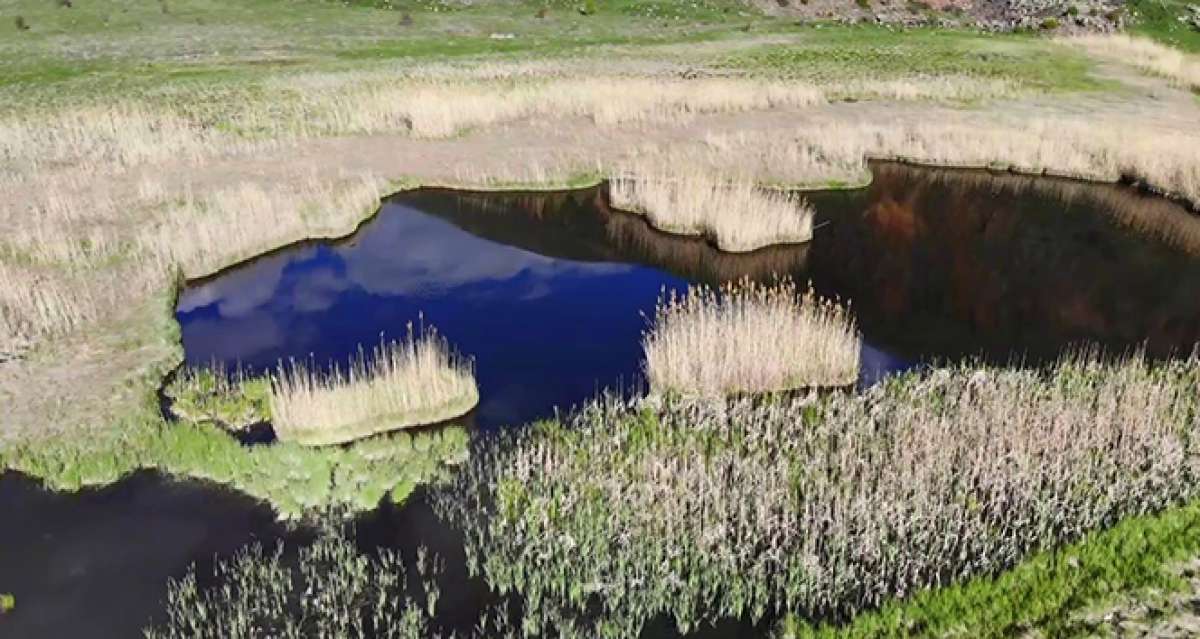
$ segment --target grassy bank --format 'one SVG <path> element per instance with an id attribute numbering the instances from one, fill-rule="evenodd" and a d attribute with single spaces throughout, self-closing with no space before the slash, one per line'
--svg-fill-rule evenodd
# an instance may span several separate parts
<path id="1" fill-rule="evenodd" d="M 1011 570 L 998 575 L 974 579 L 963 584 L 918 593 L 908 601 L 891 603 L 876 611 L 864 614 L 845 625 L 810 624 L 793 617 L 781 621 L 776 632 L 780 639 L 895 637 L 1009 637 L 1013 636 L 1094 637 L 1104 628 L 1104 622 L 1088 622 L 1087 612 L 1125 595 L 1152 590 L 1167 593 L 1186 590 L 1190 586 L 1171 568 L 1200 554 L 1200 503 L 1194 502 L 1154 515 L 1127 518 L 1109 529 L 1089 534 L 1080 541 L 1055 550 L 1037 554 Z"/>
<path id="2" fill-rule="evenodd" d="M 416 433 L 401 433 L 368 439 L 344 448 L 314 449 L 298 444 L 282 442 L 247 447 L 216 426 L 166 422 L 146 416 L 116 424 L 114 429 L 80 440 L 60 439 L 10 446 L 0 451 L 0 467 L 16 470 L 40 479 L 52 490 L 69 490 L 109 484 L 138 469 L 155 469 L 179 477 L 206 480 L 225 485 L 271 504 L 282 518 L 299 518 L 316 511 L 335 507 L 354 512 L 375 508 L 385 497 L 401 503 L 415 487 L 448 476 L 449 467 L 465 461 L 469 436 L 463 428 L 453 426 Z"/>

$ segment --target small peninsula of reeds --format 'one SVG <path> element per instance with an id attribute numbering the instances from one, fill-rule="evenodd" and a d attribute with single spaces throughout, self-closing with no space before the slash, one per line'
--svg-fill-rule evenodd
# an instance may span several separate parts
<path id="1" fill-rule="evenodd" d="M 322 372 L 305 363 L 293 361 L 281 365 L 272 385 L 270 405 L 274 429 L 279 439 L 309 445 L 323 445 L 343 443 L 378 433 L 443 421 L 466 414 L 478 403 L 478 394 L 471 363 L 453 353 L 445 339 L 431 329 L 414 332 L 410 325 L 407 339 L 378 345 L 369 355 L 360 351 L 345 370 L 336 366 L 330 372 Z"/>
<path id="2" fill-rule="evenodd" d="M 860 340 L 853 320 L 845 309 L 810 292 L 801 294 L 789 279 L 769 286 L 745 280 L 716 289 L 696 286 L 683 296 L 672 293 L 660 300 L 652 327 L 643 338 L 646 377 L 653 392 L 695 396 L 713 396 L 850 385 L 858 378 Z"/>
<path id="3" fill-rule="evenodd" d="M 763 189 L 746 179 L 722 179 L 702 170 L 676 170 L 654 166 L 633 169 L 609 182 L 609 197 L 615 207 L 644 215 L 655 228 L 672 233 L 703 236 L 723 251 L 746 252 L 772 245 L 803 243 L 812 239 L 814 211 L 809 204 L 793 193 Z"/>

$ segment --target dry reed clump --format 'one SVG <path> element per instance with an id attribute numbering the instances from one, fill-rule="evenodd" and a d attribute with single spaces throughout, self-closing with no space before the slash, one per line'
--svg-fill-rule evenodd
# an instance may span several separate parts
<path id="1" fill-rule="evenodd" d="M 1001 168 L 1021 172 L 1112 182 L 1128 177 L 1187 200 L 1195 207 L 1200 207 L 1200 134 L 1134 126 L 1120 120 L 1084 123 L 1061 119 L 1035 119 L 1018 126 L 998 121 L 983 125 L 964 121 L 892 125 L 817 118 L 791 135 L 746 133 L 708 136 L 701 145 L 682 145 L 647 153 L 646 162 L 664 164 L 687 156 L 694 164 L 742 175 L 753 172 L 759 182 L 817 186 L 825 182 L 862 183 L 868 175 L 865 164 L 867 159 L 891 159 L 946 166 Z"/>
<path id="2" fill-rule="evenodd" d="M 0 120 L 0 166 L 14 167 L 27 173 L 63 165 L 77 165 L 106 170 L 168 160 L 196 160 L 217 154 L 248 150 L 262 145 L 220 131 L 211 124 L 188 118 L 163 107 L 130 103 L 104 106 L 90 106 Z"/>
<path id="3" fill-rule="evenodd" d="M 812 237 L 813 209 L 796 194 L 759 188 L 753 182 L 739 179 L 728 181 L 708 172 L 691 168 L 678 169 L 666 164 L 642 161 L 627 167 L 609 182 L 608 196 L 615 207 L 643 214 L 653 226 L 668 232 L 706 237 L 724 251 L 747 252 L 775 244 L 808 242 Z"/>
<path id="4" fill-rule="evenodd" d="M 410 324 L 408 337 L 402 341 L 381 344 L 372 350 L 369 358 L 361 350 L 345 371 L 336 366 L 326 374 L 305 363 L 292 361 L 288 365 L 281 364 L 272 384 L 269 400 L 273 426 L 279 439 L 313 446 L 342 443 L 383 432 L 444 421 L 468 413 L 479 401 L 471 363 L 454 354 L 446 341 L 430 329 L 414 332 Z"/>
<path id="5" fill-rule="evenodd" d="M 252 130 L 267 130 L 307 136 L 340 133 L 365 133 L 402 130 L 421 138 L 445 138 L 466 130 L 532 117 L 584 117 L 601 126 L 682 120 L 697 114 L 811 106 L 825 102 L 822 91 L 812 86 L 739 79 L 699 79 L 691 80 L 617 77 L 613 78 L 528 80 L 517 83 L 470 83 L 447 81 L 386 82 L 380 85 L 329 85 L 328 90 L 303 92 L 284 118 L 267 111 L 243 114 L 242 125 Z"/>
<path id="6" fill-rule="evenodd" d="M 44 339 L 61 336 L 112 315 L 128 300 L 123 291 L 161 289 L 180 271 L 193 278 L 291 241 L 346 233 L 376 205 L 386 186 L 383 181 L 371 175 L 318 179 L 315 175 L 296 178 L 297 185 L 264 187 L 250 181 L 200 198 L 186 192 L 180 201 L 171 202 L 161 184 L 144 180 L 128 198 L 120 199 L 73 189 L 51 190 L 8 221 L 12 229 L 0 243 L 0 351 L 22 351 Z M 135 220 L 141 223 L 140 231 L 125 231 Z"/>
<path id="7" fill-rule="evenodd" d="M 689 241 L 663 234 L 653 229 L 643 218 L 618 211 L 602 210 L 606 235 L 615 247 L 627 255 L 636 256 L 637 261 L 662 267 L 672 272 L 685 275 L 687 279 L 717 286 L 744 278 L 761 282 L 804 272 L 808 261 L 810 245 L 786 245 L 765 248 L 751 253 L 730 253 L 721 251 L 702 241 Z"/>
<path id="8" fill-rule="evenodd" d="M 467 562 L 500 592 L 517 592 L 541 610 L 602 611 L 593 634 L 612 637 L 636 636 L 644 622 L 662 613 L 673 617 L 682 630 L 728 617 L 758 619 L 787 612 L 818 619 L 842 618 L 924 590 L 1007 569 L 1032 553 L 1068 542 L 1125 517 L 1145 514 L 1200 497 L 1200 359 L 1152 365 L 1137 357 L 1106 364 L 1081 355 L 1045 372 L 964 367 L 892 379 L 862 395 L 837 394 L 819 398 L 733 401 L 655 400 L 597 402 L 563 425 L 550 424 L 479 449 L 454 489 L 435 500 L 440 511 L 467 527 Z"/>
<path id="9" fill-rule="evenodd" d="M 1135 37 L 1123 34 L 1088 34 L 1063 38 L 1063 42 L 1085 50 L 1090 55 L 1130 64 L 1146 72 L 1166 78 L 1172 85 L 1187 89 L 1200 91 L 1200 58 L 1169 46 L 1161 44 L 1147 38 Z"/>
<path id="10" fill-rule="evenodd" d="M 985 99 L 1016 97 L 1026 92 L 1019 84 L 1010 80 L 998 78 L 981 78 L 969 76 L 915 76 L 895 79 L 857 79 L 843 80 L 821 85 L 827 98 L 831 101 L 846 99 L 863 99 L 908 101 L 927 100 L 950 102 L 964 102 Z"/>
<path id="11" fill-rule="evenodd" d="M 99 170 L 170 160 L 195 160 L 251 151 L 286 141 L 328 135 L 404 132 L 420 138 L 448 138 L 466 130 L 532 117 L 587 117 L 600 127 L 650 122 L 677 121 L 697 114 L 811 106 L 825 101 L 821 89 L 805 85 L 745 79 L 693 79 L 619 77 L 588 79 L 554 77 L 492 82 L 418 79 L 392 76 L 379 83 L 365 83 L 355 74 L 333 74 L 325 81 L 306 76 L 276 82 L 276 100 L 249 99 L 221 113 L 191 112 L 190 104 L 123 104 L 74 108 L 0 119 L 0 168 L 28 173 L 52 166 L 77 165 Z"/>
<path id="12" fill-rule="evenodd" d="M 353 224 L 364 217 L 364 211 L 376 207 L 386 187 L 384 181 L 372 175 L 342 176 L 332 179 L 320 179 L 314 176 L 295 179 L 299 183 L 267 188 L 251 181 L 217 191 L 203 198 L 187 192 L 180 202 L 161 208 L 137 237 L 137 246 L 146 259 L 170 267 L 179 266 L 188 277 L 204 275 L 235 261 L 248 258 L 287 242 L 346 233 Z"/>
<path id="13" fill-rule="evenodd" d="M 673 292 L 659 302 L 652 328 L 644 335 L 645 371 L 653 393 L 692 396 L 723 396 L 741 393 L 760 393 L 808 387 L 848 386 L 858 378 L 860 340 L 852 318 L 846 310 L 809 292 L 801 297 L 790 279 L 768 286 L 745 280 L 716 289 L 695 286 L 682 298 Z"/>

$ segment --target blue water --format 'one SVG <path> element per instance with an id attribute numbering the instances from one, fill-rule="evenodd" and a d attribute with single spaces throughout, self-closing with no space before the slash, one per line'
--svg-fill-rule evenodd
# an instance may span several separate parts
<path id="1" fill-rule="evenodd" d="M 473 418 L 482 427 L 520 423 L 552 414 L 554 407 L 569 408 L 607 387 L 636 384 L 639 371 L 641 334 L 663 290 L 686 290 L 687 281 L 657 269 L 603 261 L 592 262 L 552 258 L 475 236 L 442 219 L 403 204 L 391 204 L 352 242 L 339 245 L 314 244 L 270 256 L 189 290 L 181 298 L 178 310 L 189 363 L 204 364 L 214 359 L 256 371 L 272 368 L 281 358 L 312 358 L 314 362 L 342 361 L 361 346 L 404 336 L 410 323 L 434 326 L 459 352 L 474 359 L 481 400 Z"/>
<path id="2" fill-rule="evenodd" d="M 1088 186 L 1104 198 L 1056 197 L 1068 184 L 1051 180 L 885 165 L 874 165 L 875 182 L 866 190 L 806 194 L 818 213 L 818 232 L 809 245 L 774 247 L 749 254 L 722 254 L 702 240 L 657 233 L 639 217 L 610 209 L 601 189 L 545 194 L 486 194 L 430 189 L 398 194 L 385 203 L 379 215 L 345 241 L 298 244 L 186 287 L 177 306 L 188 364 L 206 365 L 214 361 L 260 373 L 289 358 L 310 359 L 316 365 L 345 361 L 360 349 L 404 336 L 410 324 L 433 326 L 475 364 L 481 401 L 466 419 L 485 429 L 526 423 L 584 403 L 603 390 L 640 388 L 641 339 L 660 294 L 699 282 L 714 284 L 747 277 L 762 281 L 783 275 L 849 304 L 863 336 L 859 386 L 870 385 L 883 376 L 920 365 L 978 359 L 1001 364 L 1041 365 L 1084 343 L 1118 352 L 1144 347 L 1154 356 L 1188 353 L 1200 338 L 1200 259 L 1116 224 L 1105 204 L 1171 206 L 1117 186 Z"/>

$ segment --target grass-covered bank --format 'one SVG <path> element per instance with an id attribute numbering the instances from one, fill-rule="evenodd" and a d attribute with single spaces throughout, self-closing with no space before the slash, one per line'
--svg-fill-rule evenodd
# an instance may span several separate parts
<path id="1" fill-rule="evenodd" d="M 280 442 L 246 447 L 228 432 L 270 416 L 265 380 L 228 384 L 224 377 L 182 369 L 163 390 L 181 410 L 171 422 L 164 419 L 158 391 L 182 357 L 179 326 L 174 317 L 177 287 L 182 283 L 174 282 L 142 310 L 147 317 L 136 332 L 141 348 L 156 355 L 124 383 L 136 400 L 106 428 L 91 430 L 84 436 L 43 436 L 8 442 L 0 447 L 0 470 L 16 470 L 43 481 L 49 489 L 67 491 L 110 484 L 135 471 L 152 468 L 173 476 L 214 481 L 269 503 L 284 518 L 294 519 L 327 509 L 357 512 L 374 508 L 386 497 L 400 504 L 417 486 L 448 477 L 448 468 L 465 461 L 470 434 L 458 425 L 376 436 L 346 446 L 315 449 L 295 443 Z"/>
<path id="2" fill-rule="evenodd" d="M 42 480 L 51 490 L 71 490 L 114 483 L 127 474 L 140 469 L 155 469 L 177 477 L 201 479 L 223 484 L 269 503 L 284 518 L 299 518 L 311 512 L 335 506 L 357 512 L 374 508 L 386 497 L 401 503 L 415 487 L 448 476 L 448 468 L 466 459 L 469 434 L 455 425 L 430 431 L 377 436 L 345 447 L 315 449 L 286 441 L 247 447 L 216 426 L 166 422 L 146 415 L 118 424 L 116 428 L 80 440 L 56 439 L 12 446 L 0 450 L 0 468 L 16 470 Z"/>
<path id="3" fill-rule="evenodd" d="M 940 589 L 919 592 L 909 600 L 886 604 L 880 610 L 862 614 L 846 625 L 809 624 L 792 616 L 779 622 L 776 635 L 779 639 L 818 639 L 884 637 L 969 637 L 978 638 L 1032 636 L 1069 638 L 1096 636 L 1098 624 L 1088 621 L 1085 612 L 1112 602 L 1116 597 L 1153 589 L 1165 593 L 1189 588 L 1173 567 L 1200 554 L 1200 502 L 1194 501 L 1186 505 L 1167 509 L 1161 513 L 1125 519 L 1108 529 L 1091 533 L 1075 543 L 1037 554 L 1008 571 Z"/>
<path id="4" fill-rule="evenodd" d="M 665 613 L 683 630 L 732 616 L 763 620 L 790 613 L 817 619 L 851 620 L 900 597 L 1010 569 L 1025 559 L 1130 517 L 1150 514 L 1196 499 L 1200 456 L 1195 436 L 1200 425 L 1199 362 L 1191 360 L 1153 366 L 1136 359 L 1106 365 L 1084 357 L 1066 361 L 1047 373 L 967 367 L 889 380 L 865 395 L 715 403 L 670 400 L 662 404 L 597 404 L 565 424 L 548 423 L 480 452 L 438 503 L 444 514 L 467 528 L 469 563 L 499 591 L 519 593 L 539 614 L 535 620 L 611 637 L 635 635 L 648 620 Z M 1021 603 L 1035 614 L 1038 601 Z M 598 620 L 585 613 L 603 609 Z"/>

